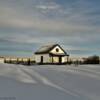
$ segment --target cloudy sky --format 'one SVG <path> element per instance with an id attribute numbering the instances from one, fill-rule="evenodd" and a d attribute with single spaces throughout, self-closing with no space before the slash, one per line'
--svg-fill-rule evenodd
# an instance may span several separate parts
<path id="1" fill-rule="evenodd" d="M 41 45 L 53 43 L 59 43 L 67 52 L 73 56 L 79 56 L 96 55 L 94 54 L 100 55 L 100 0 L 0 0 L 0 55 L 10 55 L 27 56 L 31 56 L 33 52 L 37 50 Z"/>

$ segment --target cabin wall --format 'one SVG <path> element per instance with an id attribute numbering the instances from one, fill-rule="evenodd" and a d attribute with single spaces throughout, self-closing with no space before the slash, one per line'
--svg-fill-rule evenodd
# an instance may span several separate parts
<path id="1" fill-rule="evenodd" d="M 0 63 L 4 63 L 4 58 L 0 58 Z"/>
<path id="2" fill-rule="evenodd" d="M 52 63 L 52 59 L 53 59 L 53 63 L 59 63 L 59 57 L 56 57 L 56 56 L 52 58 L 52 57 L 49 56 L 49 54 L 37 54 L 39 55 L 35 55 L 35 59 L 36 63 L 40 63 L 41 61 L 41 56 L 43 56 L 43 63 Z M 62 57 L 62 63 L 68 62 L 67 61 L 67 57 L 65 56 L 66 57 Z"/>
<path id="3" fill-rule="evenodd" d="M 41 61 L 41 56 L 43 56 L 43 63 L 50 63 L 50 59 L 49 54 L 37 54 L 36 56 L 35 54 L 35 59 L 36 63 L 40 63 Z"/>
<path id="4" fill-rule="evenodd" d="M 59 63 L 59 57 L 53 57 L 53 63 Z"/>
<path id="5" fill-rule="evenodd" d="M 53 57 L 53 63 L 59 63 L 59 57 Z M 68 62 L 67 61 L 67 57 L 65 56 L 66 57 L 62 57 L 62 63 Z"/>
<path id="6" fill-rule="evenodd" d="M 68 62 L 67 61 L 67 57 L 65 56 L 66 57 L 62 57 L 62 63 Z"/>

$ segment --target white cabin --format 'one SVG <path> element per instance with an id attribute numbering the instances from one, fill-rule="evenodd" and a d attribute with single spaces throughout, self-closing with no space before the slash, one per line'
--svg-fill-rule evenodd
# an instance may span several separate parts
<path id="1" fill-rule="evenodd" d="M 50 45 L 43 46 L 38 50 L 36 51 L 34 55 L 35 55 L 35 59 L 36 63 L 45 64 L 49 64 L 47 63 L 54 64 L 62 64 L 67 63 L 69 55 L 63 50 L 65 49 L 61 49 L 63 48 L 59 45 L 57 44 L 54 44 Z"/>

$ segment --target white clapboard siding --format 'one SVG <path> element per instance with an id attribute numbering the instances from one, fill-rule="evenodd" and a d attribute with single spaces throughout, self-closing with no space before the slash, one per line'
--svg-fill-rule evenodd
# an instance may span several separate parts
<path id="1" fill-rule="evenodd" d="M 57 54 L 64 54 L 64 51 L 58 46 L 57 46 L 52 50 L 51 49 L 50 53 Z M 58 53 L 56 50 L 57 48 L 59 51 Z"/>
<path id="2" fill-rule="evenodd" d="M 35 61 L 38 63 L 42 62 L 41 61 L 41 56 L 43 56 L 43 63 L 49 63 L 50 61 L 50 59 L 49 54 L 38 54 L 40 55 L 35 55 Z"/>

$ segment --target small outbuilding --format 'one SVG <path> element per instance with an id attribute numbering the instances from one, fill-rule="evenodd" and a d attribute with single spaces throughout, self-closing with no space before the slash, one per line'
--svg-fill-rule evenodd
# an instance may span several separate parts
<path id="1" fill-rule="evenodd" d="M 68 62 L 68 58 L 69 56 L 63 48 L 58 44 L 50 44 L 52 45 L 47 45 L 43 46 L 38 50 L 34 53 L 35 57 L 35 59 L 36 63 L 43 64 L 66 64 Z"/>

